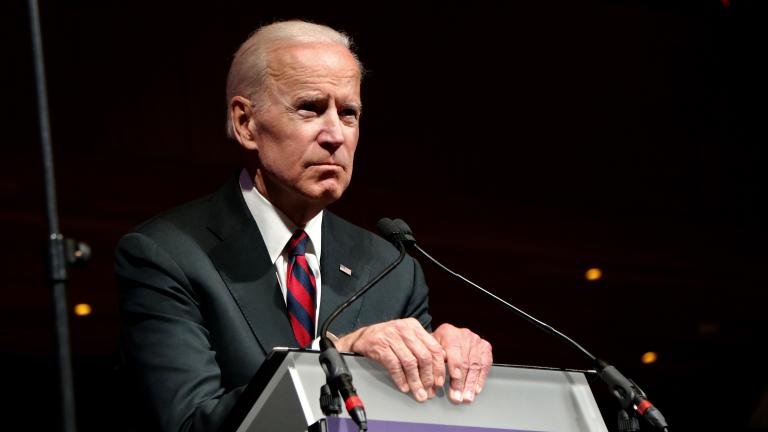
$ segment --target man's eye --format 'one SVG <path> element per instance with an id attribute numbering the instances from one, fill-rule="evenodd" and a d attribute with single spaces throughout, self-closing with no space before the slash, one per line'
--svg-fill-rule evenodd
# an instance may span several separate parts
<path id="1" fill-rule="evenodd" d="M 355 109 L 350 108 L 346 109 L 343 109 L 340 114 L 341 117 L 345 119 L 353 120 L 357 120 L 359 116 L 359 112 Z"/>
<path id="2" fill-rule="evenodd" d="M 323 113 L 324 108 L 317 103 L 313 102 L 306 102 L 298 105 L 297 111 L 303 115 L 318 115 Z"/>

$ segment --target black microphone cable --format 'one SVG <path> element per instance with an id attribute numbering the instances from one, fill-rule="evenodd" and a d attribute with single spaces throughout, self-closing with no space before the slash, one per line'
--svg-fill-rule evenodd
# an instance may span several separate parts
<path id="1" fill-rule="evenodd" d="M 337 307 L 320 328 L 320 343 L 321 353 L 319 357 L 320 364 L 326 375 L 326 380 L 331 390 L 331 399 L 338 392 L 344 401 L 345 406 L 350 416 L 357 425 L 360 431 L 367 431 L 367 418 L 363 402 L 359 397 L 353 384 L 351 374 L 344 359 L 328 336 L 328 331 L 333 321 L 351 304 L 359 298 L 402 262 L 406 254 L 406 250 L 401 241 L 395 244 L 399 251 L 398 257 L 365 285 L 354 293 L 351 297 Z M 392 221 L 385 222 L 379 221 L 379 230 L 385 229 L 390 230 L 397 228 Z M 321 394 L 321 405 L 327 393 L 323 390 Z"/>
<path id="2" fill-rule="evenodd" d="M 625 411 L 632 406 L 633 410 L 655 427 L 663 431 L 668 432 L 668 426 L 661 412 L 649 402 L 644 392 L 632 381 L 626 378 L 613 366 L 598 358 L 572 339 L 542 321 L 537 319 L 456 272 L 448 268 L 419 247 L 409 226 L 401 219 L 392 220 L 385 218 L 387 222 L 379 222 L 380 230 L 385 238 L 394 243 L 412 247 L 422 255 L 445 271 L 484 293 L 513 311 L 516 314 L 544 331 L 561 339 L 585 355 L 595 366 L 600 377 L 608 386 Z M 382 230 L 382 225 L 386 230 Z"/>
<path id="3" fill-rule="evenodd" d="M 364 286 L 357 291 L 344 302 L 338 306 L 320 328 L 321 343 L 324 338 L 332 345 L 332 343 L 326 336 L 328 330 L 331 324 L 346 308 L 369 290 L 373 286 L 402 262 L 406 254 L 405 248 L 403 242 L 396 242 L 395 245 L 400 253 L 397 258 Z M 393 221 L 383 219 L 378 222 L 377 226 L 380 231 L 386 230 L 390 231 L 398 228 Z"/>

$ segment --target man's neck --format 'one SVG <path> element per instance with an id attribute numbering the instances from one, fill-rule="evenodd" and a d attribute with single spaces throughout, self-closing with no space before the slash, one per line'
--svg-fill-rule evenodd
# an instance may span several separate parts
<path id="1" fill-rule="evenodd" d="M 307 223 L 310 220 L 323 210 L 324 206 L 311 203 L 299 196 L 294 192 L 275 182 L 270 181 L 258 169 L 253 177 L 254 185 L 258 192 L 274 206 L 282 212 L 298 227 L 304 227 Z"/>

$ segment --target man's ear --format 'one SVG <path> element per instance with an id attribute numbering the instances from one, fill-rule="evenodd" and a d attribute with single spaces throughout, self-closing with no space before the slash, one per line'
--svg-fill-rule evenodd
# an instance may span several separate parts
<path id="1" fill-rule="evenodd" d="M 230 119 L 234 137 L 245 150 L 258 150 L 258 145 L 252 131 L 255 120 L 253 116 L 253 106 L 250 100 L 241 96 L 236 96 L 231 99 L 229 106 L 230 114 Z"/>

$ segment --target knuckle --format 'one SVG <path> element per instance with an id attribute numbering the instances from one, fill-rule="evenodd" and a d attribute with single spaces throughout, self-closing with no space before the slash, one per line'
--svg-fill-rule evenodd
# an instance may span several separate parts
<path id="1" fill-rule="evenodd" d="M 470 361 L 469 365 L 469 369 L 472 370 L 480 370 L 483 366 L 483 365 L 479 358 L 477 358 Z"/>
<path id="2" fill-rule="evenodd" d="M 402 370 L 399 364 L 395 363 L 396 362 L 387 361 L 384 365 L 388 372 L 393 376 L 402 373 Z"/>
<path id="3" fill-rule="evenodd" d="M 433 358 L 432 353 L 427 350 L 423 350 L 425 351 L 418 351 L 417 356 L 419 364 L 429 364 L 431 363 Z"/>
<path id="4" fill-rule="evenodd" d="M 391 377 L 398 383 L 406 381 L 404 375 L 402 371 L 399 367 L 391 367 L 391 366 L 386 368 Z"/>
<path id="5" fill-rule="evenodd" d="M 418 361 L 415 357 L 411 357 L 405 359 L 401 361 L 403 369 L 413 369 L 418 368 Z"/>
<path id="6" fill-rule="evenodd" d="M 439 343 L 435 342 L 430 342 L 427 346 L 429 350 L 433 356 L 438 355 L 442 357 L 443 352 L 443 348 L 442 347 Z"/>
<path id="7" fill-rule="evenodd" d="M 381 334 L 381 337 L 389 343 L 389 341 L 396 339 L 398 334 L 397 328 L 392 326 L 386 326 L 383 330 Z"/>
<path id="8" fill-rule="evenodd" d="M 376 333 L 376 334 L 370 336 L 370 343 L 372 346 L 379 347 L 384 347 L 388 345 L 386 335 L 382 333 Z"/>
<path id="9" fill-rule="evenodd" d="M 466 370 L 470 367 L 469 362 L 467 359 L 463 359 L 459 361 L 458 361 L 456 365 L 456 367 L 457 367 L 463 370 Z"/>
<path id="10" fill-rule="evenodd" d="M 383 323 L 381 327 L 381 333 L 387 334 L 391 334 L 393 333 L 396 326 L 396 323 Z"/>
<path id="11" fill-rule="evenodd" d="M 408 325 L 406 320 L 400 319 L 402 320 L 398 320 L 394 321 L 393 326 L 391 329 L 394 331 L 395 330 L 401 331 L 401 332 L 407 329 Z"/>

